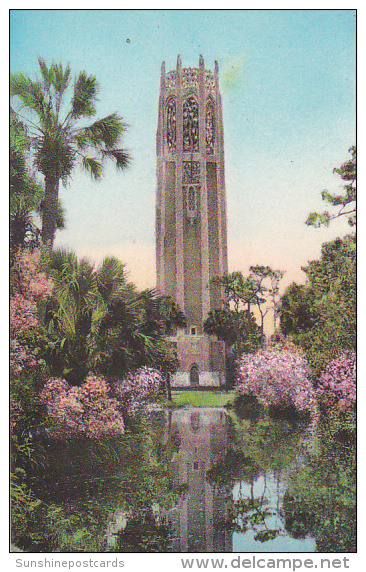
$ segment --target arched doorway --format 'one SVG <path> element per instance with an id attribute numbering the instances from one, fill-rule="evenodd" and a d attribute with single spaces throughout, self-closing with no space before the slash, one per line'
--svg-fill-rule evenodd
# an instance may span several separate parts
<path id="1" fill-rule="evenodd" d="M 194 386 L 198 386 L 199 384 L 199 370 L 197 365 L 195 364 L 191 366 L 190 373 L 190 385 Z"/>

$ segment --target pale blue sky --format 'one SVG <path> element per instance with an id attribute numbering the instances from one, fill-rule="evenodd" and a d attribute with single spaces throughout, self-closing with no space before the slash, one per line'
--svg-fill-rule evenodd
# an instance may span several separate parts
<path id="1" fill-rule="evenodd" d="M 287 271 L 285 283 L 303 279 L 300 267 L 319 255 L 321 243 L 349 230 L 344 222 L 325 230 L 310 229 L 303 223 L 310 211 L 324 208 L 319 193 L 325 188 L 337 192 L 341 180 L 331 171 L 349 158 L 348 149 L 355 141 L 355 15 L 353 10 L 12 10 L 11 15 L 11 69 L 33 77 L 38 73 L 37 55 L 46 60 L 69 63 L 75 73 L 82 69 L 96 76 L 101 86 L 98 116 L 118 111 L 130 126 L 124 142 L 134 158 L 131 169 L 118 175 L 112 167 L 107 169 L 103 182 L 95 183 L 78 171 L 67 188 L 61 190 L 61 198 L 66 209 L 66 229 L 58 234 L 56 244 L 73 249 L 98 261 L 106 254 L 115 254 L 127 263 L 131 277 L 140 287 L 154 286 L 155 162 L 155 142 L 161 61 L 165 59 L 167 70 L 175 67 L 177 54 L 181 55 L 183 67 L 197 66 L 199 55 L 203 54 L 207 68 L 213 69 L 215 59 L 219 63 L 224 112 L 229 254 L 230 269 L 246 271 L 250 264 L 268 264 Z"/>

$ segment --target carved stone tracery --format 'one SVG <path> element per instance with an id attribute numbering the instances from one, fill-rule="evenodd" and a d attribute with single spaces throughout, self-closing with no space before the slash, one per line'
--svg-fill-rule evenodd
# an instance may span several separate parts
<path id="1" fill-rule="evenodd" d="M 209 70 L 205 70 L 205 82 L 207 90 L 210 90 L 215 91 L 215 83 L 214 74 Z"/>
<path id="2" fill-rule="evenodd" d="M 199 81 L 199 72 L 198 68 L 184 68 L 181 70 L 182 78 L 182 86 L 184 90 L 189 90 L 197 92 Z M 174 92 L 177 86 L 177 74 L 175 69 L 166 73 L 165 78 L 165 88 L 167 92 Z M 207 91 L 215 97 L 215 88 L 216 90 L 214 74 L 211 70 L 205 70 L 204 74 L 204 78 L 205 86 Z"/>
<path id="3" fill-rule="evenodd" d="M 196 87 L 198 84 L 198 79 L 199 77 L 197 68 L 184 68 L 182 71 L 182 85 L 184 89 L 188 89 Z"/>
<path id="4" fill-rule="evenodd" d="M 215 105 L 213 99 L 209 96 L 206 103 L 206 150 L 208 154 L 214 154 L 215 136 Z"/>
<path id="5" fill-rule="evenodd" d="M 167 102 L 166 107 L 166 136 L 168 151 L 171 152 L 175 152 L 176 148 L 176 103 L 174 98 L 170 97 Z"/>
<path id="6" fill-rule="evenodd" d="M 190 94 L 185 100 L 183 104 L 183 151 L 199 151 L 199 124 L 198 105 L 196 99 Z"/>
<path id="7" fill-rule="evenodd" d="M 174 90 L 176 86 L 176 71 L 174 70 L 169 72 L 165 75 L 165 89 L 168 91 Z"/>

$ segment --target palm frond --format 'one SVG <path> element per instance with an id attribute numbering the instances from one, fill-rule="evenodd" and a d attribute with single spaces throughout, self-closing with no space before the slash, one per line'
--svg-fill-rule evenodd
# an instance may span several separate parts
<path id="1" fill-rule="evenodd" d="M 116 163 L 117 168 L 122 170 L 126 168 L 130 165 L 131 161 L 131 156 L 126 150 L 122 149 L 110 149 L 106 150 L 102 150 L 102 157 L 107 158 L 114 159 Z"/>
<path id="2" fill-rule="evenodd" d="M 76 135 L 76 139 L 81 149 L 88 145 L 97 148 L 104 144 L 107 150 L 112 149 L 117 143 L 122 133 L 127 130 L 127 125 L 123 123 L 121 118 L 115 113 L 96 121 L 92 124 L 80 130 Z"/>
<path id="3" fill-rule="evenodd" d="M 38 60 L 42 76 L 44 80 L 44 88 L 49 98 L 50 106 L 53 99 L 51 91 L 51 85 L 54 89 L 55 109 L 56 116 L 58 116 L 63 95 L 69 84 L 71 70 L 69 65 L 67 65 L 64 71 L 62 64 L 52 63 L 49 69 L 44 59 L 39 56 Z"/>
<path id="4" fill-rule="evenodd" d="M 83 116 L 90 116 L 95 115 L 96 111 L 94 104 L 99 90 L 99 86 L 95 77 L 96 76 L 87 76 L 86 71 L 81 71 L 75 83 L 74 90 L 74 95 L 71 103 L 72 107 L 71 116 L 76 119 Z"/>
<path id="5" fill-rule="evenodd" d="M 114 257 L 106 257 L 96 272 L 96 277 L 98 289 L 105 301 L 115 298 L 123 294 L 125 294 L 127 282 L 125 272 L 125 265 L 121 261 Z"/>
<path id="6" fill-rule="evenodd" d="M 49 71 L 46 63 L 44 59 L 40 57 L 38 57 L 38 61 L 42 77 L 46 83 L 50 83 Z"/>
<path id="7" fill-rule="evenodd" d="M 34 81 L 20 73 L 16 73 L 10 75 L 10 88 L 12 97 L 17 96 L 23 103 L 26 107 L 37 114 L 39 118 L 44 120 L 48 110 L 48 105 L 44 97 L 41 83 L 38 81 Z"/>
<path id="8" fill-rule="evenodd" d="M 53 251 L 49 261 L 49 269 L 52 278 L 57 279 L 58 275 L 65 274 L 71 274 L 72 272 L 76 272 L 78 262 L 76 254 L 73 252 L 68 251 L 64 249 L 58 249 Z"/>
<path id="9" fill-rule="evenodd" d="M 70 74 L 71 72 L 69 64 L 66 67 L 64 71 L 62 64 L 57 64 L 53 63 L 50 68 L 50 80 L 56 92 L 61 96 L 67 88 L 69 84 Z"/>
<path id="10" fill-rule="evenodd" d="M 102 173 L 102 166 L 101 162 L 94 158 L 90 157 L 83 157 L 83 161 L 82 159 L 84 169 L 96 180 L 100 178 Z"/>

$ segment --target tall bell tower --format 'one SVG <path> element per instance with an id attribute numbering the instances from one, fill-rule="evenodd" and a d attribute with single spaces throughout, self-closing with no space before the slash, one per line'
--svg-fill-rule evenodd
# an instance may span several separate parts
<path id="1" fill-rule="evenodd" d="M 185 331 L 180 331 L 172 342 L 177 344 L 180 367 L 173 380 L 173 385 L 222 385 L 225 381 L 225 356 L 224 343 L 203 333 L 203 324 L 210 310 L 222 309 L 223 297 L 220 287 L 212 283 L 211 278 L 227 273 L 227 239 L 223 125 L 221 96 L 219 90 L 218 65 L 216 61 L 214 72 L 206 69 L 201 55 L 198 68 L 182 68 L 179 55 L 176 70 L 166 72 L 164 61 L 161 67 L 161 76 L 157 138 L 156 242 L 157 289 L 162 294 L 171 296 L 177 303 L 185 315 L 187 323 Z"/>

